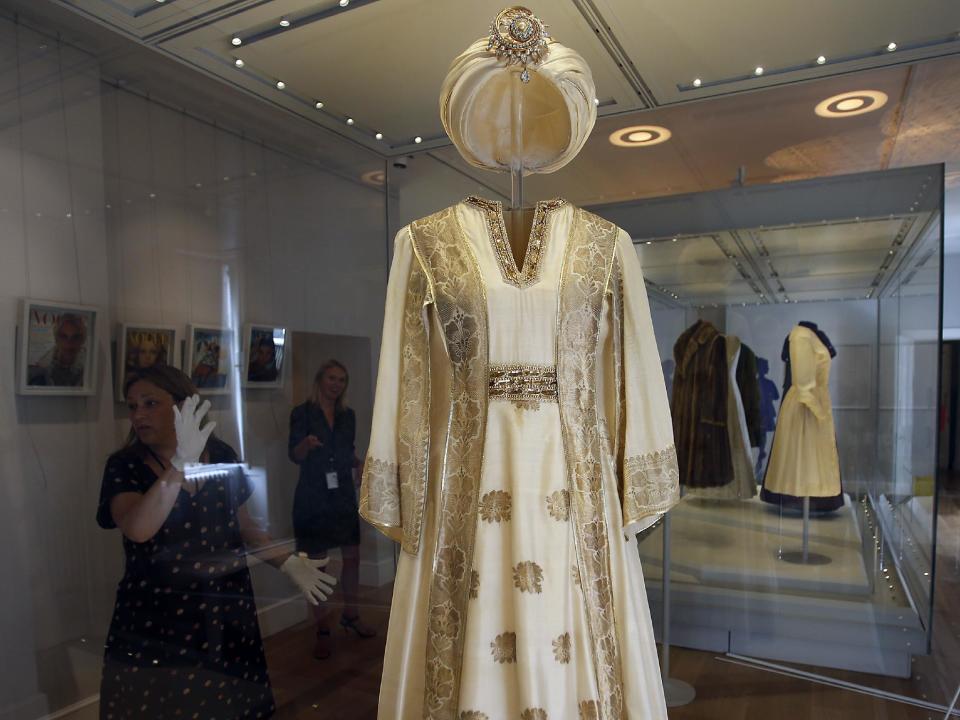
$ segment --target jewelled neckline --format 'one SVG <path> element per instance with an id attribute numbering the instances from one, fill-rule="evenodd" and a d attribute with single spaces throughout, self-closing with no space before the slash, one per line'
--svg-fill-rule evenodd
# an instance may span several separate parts
<path id="1" fill-rule="evenodd" d="M 464 202 L 480 210 L 484 213 L 490 238 L 504 281 L 509 284 L 521 289 L 534 284 L 540 279 L 541 261 L 546 245 L 546 233 L 548 216 L 552 211 L 561 207 L 567 202 L 561 198 L 536 202 L 531 231 L 521 269 L 517 267 L 505 226 L 502 203 L 485 199 L 477 196 L 468 196 Z"/>

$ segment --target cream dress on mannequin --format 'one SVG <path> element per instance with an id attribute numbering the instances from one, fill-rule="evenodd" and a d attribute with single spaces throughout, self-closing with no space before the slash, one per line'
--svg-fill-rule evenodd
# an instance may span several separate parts
<path id="1" fill-rule="evenodd" d="M 831 359 L 830 352 L 813 330 L 800 324 L 789 333 L 790 364 L 792 383 L 782 402 L 764 485 L 771 492 L 799 497 L 833 497 L 841 492 L 839 462 L 829 386 Z"/>
<path id="2" fill-rule="evenodd" d="M 446 720 L 666 719 L 657 653 L 634 534 L 679 501 L 678 477 L 669 410 L 640 264 L 627 233 L 560 200 L 538 203 L 525 263 L 519 270 L 509 249 L 499 204 L 473 198 L 399 231 L 388 289 L 372 434 L 361 496 L 361 515 L 402 545 L 394 592 L 377 716 L 383 720 L 439 718 Z M 465 352 L 474 352 L 483 388 L 499 368 L 556 369 L 560 400 L 489 396 L 475 426 L 468 427 L 454 408 L 460 397 L 457 360 Z M 464 274 L 453 271 L 447 281 L 431 247 L 451 233 L 450 245 L 473 265 L 485 327 L 472 346 L 470 314 L 444 305 L 471 293 L 467 282 L 444 301 L 440 287 Z M 599 310 L 594 334 L 576 338 L 564 296 L 573 289 L 595 296 Z M 570 451 L 570 433 L 596 439 L 597 485 L 584 495 L 576 477 L 590 457 Z M 445 492 L 463 482 L 466 510 L 451 522 Z M 594 364 L 596 391 L 572 377 L 583 362 Z M 581 428 L 565 425 L 580 402 L 594 419 Z M 577 256 L 586 246 L 598 252 L 586 259 L 593 275 L 576 275 Z M 459 548 L 442 534 L 456 532 L 468 538 Z M 610 238 L 606 272 L 601 246 L 600 236 Z"/>

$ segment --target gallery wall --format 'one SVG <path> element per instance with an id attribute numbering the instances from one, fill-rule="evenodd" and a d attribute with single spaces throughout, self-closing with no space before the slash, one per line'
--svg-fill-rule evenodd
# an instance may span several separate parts
<path id="1" fill-rule="evenodd" d="M 285 326 L 291 331 L 367 338 L 371 358 L 358 371 L 370 387 L 378 353 L 387 271 L 385 193 L 349 174 L 283 154 L 268 144 L 103 82 L 95 58 L 26 27 L 0 19 L 0 331 L 8 349 L 0 354 L 0 542 L 5 577 L 0 597 L 0 718 L 33 717 L 76 703 L 95 702 L 100 653 L 123 563 L 119 532 L 98 529 L 93 519 L 104 460 L 122 444 L 129 427 L 125 408 L 115 397 L 112 365 L 118 322 L 157 323 L 185 328 L 188 323 L 208 323 L 236 328 L 249 321 Z M 95 394 L 87 397 L 35 397 L 16 394 L 15 342 L 20 301 L 24 297 L 99 307 Z M 298 470 L 287 458 L 287 420 L 295 399 L 289 382 L 280 390 L 245 390 L 213 399 L 219 435 L 243 452 L 248 463 L 266 469 L 269 529 L 281 537 L 289 534 L 289 510 Z M 393 569 L 393 543 L 364 535 L 362 578 L 373 583 L 388 581 Z M 269 604 L 297 597 L 279 573 L 259 571 L 256 582 Z M 363 454 L 368 435 L 369 392 L 358 409 L 358 452 Z M 370 167 L 370 155 L 358 150 L 358 166 Z"/>

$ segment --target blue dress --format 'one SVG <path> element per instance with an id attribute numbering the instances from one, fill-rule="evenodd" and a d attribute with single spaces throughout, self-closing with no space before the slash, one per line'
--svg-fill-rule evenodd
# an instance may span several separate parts
<path id="1" fill-rule="evenodd" d="M 154 537 L 141 544 L 122 538 L 126 561 L 105 646 L 100 696 L 100 717 L 105 720 L 193 718 L 268 718 L 275 709 L 256 612 L 256 605 L 236 512 L 252 492 L 242 475 L 205 482 L 194 496 L 182 489 L 167 519 Z M 158 478 L 135 449 L 124 449 L 109 458 L 104 472 L 96 521 L 102 528 L 116 528 L 109 509 L 112 498 L 123 491 L 145 493 Z M 237 462 L 236 454 L 228 445 L 214 438 L 207 444 L 211 462 Z"/>
<path id="2" fill-rule="evenodd" d="M 353 477 L 355 450 L 356 419 L 353 409 L 344 408 L 335 413 L 333 427 L 330 427 L 322 408 L 306 401 L 292 410 L 290 418 L 289 458 L 296 463 L 293 450 L 306 436 L 313 434 L 320 440 L 321 446 L 309 452 L 300 465 L 299 479 L 294 496 L 293 523 L 298 550 L 314 556 L 336 547 L 359 545 L 360 539 L 358 506 Z M 337 475 L 336 487 L 331 488 L 326 477 L 329 472 Z"/>

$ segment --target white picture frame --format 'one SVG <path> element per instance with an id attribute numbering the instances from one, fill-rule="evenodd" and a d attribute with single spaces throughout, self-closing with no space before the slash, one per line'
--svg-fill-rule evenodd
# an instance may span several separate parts
<path id="1" fill-rule="evenodd" d="M 163 364 L 180 369 L 181 354 L 180 350 L 181 330 L 176 326 L 151 323 L 120 323 L 117 328 L 115 364 L 115 391 L 118 402 L 123 402 L 123 388 L 128 374 L 138 368 L 148 367 L 157 364 Z"/>
<path id="2" fill-rule="evenodd" d="M 186 346 L 183 370 L 197 387 L 201 395 L 229 395 L 233 390 L 235 330 L 215 324 L 190 324 L 187 328 Z"/>
<path id="3" fill-rule="evenodd" d="M 96 378 L 101 318 L 99 307 L 22 297 L 18 332 L 17 363 L 17 393 L 23 395 L 46 396 L 93 396 L 96 392 Z"/>
<path id="4" fill-rule="evenodd" d="M 290 350 L 291 333 L 287 328 L 273 324 L 248 323 L 244 327 L 242 338 L 241 364 L 240 371 L 241 380 L 243 388 L 270 389 L 279 389 L 283 387 L 284 376 Z M 266 349 L 267 340 L 271 341 L 272 351 Z M 268 358 L 266 352 L 271 352 Z"/>

